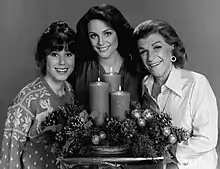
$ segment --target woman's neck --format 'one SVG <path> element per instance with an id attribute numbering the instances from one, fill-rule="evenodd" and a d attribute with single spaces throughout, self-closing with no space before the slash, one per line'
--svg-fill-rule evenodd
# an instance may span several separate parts
<path id="1" fill-rule="evenodd" d="M 161 93 L 161 86 L 165 84 L 167 79 L 166 77 L 166 79 L 154 77 L 155 78 L 154 83 L 152 89 L 151 95 L 157 100 L 158 95 Z"/>
<path id="2" fill-rule="evenodd" d="M 52 90 L 55 94 L 61 97 L 65 95 L 65 83 L 63 82 L 56 82 L 52 80 L 52 79 L 45 76 L 44 78 Z"/>
<path id="3" fill-rule="evenodd" d="M 116 72 L 118 73 L 120 69 L 123 62 L 123 58 L 120 56 L 118 52 L 117 53 L 108 58 L 104 59 L 103 58 L 99 58 L 99 62 L 101 66 L 105 69 L 105 72 Z"/>
<path id="4" fill-rule="evenodd" d="M 155 82 L 153 83 L 157 83 L 160 87 L 165 84 L 169 76 L 171 71 L 172 71 L 173 66 L 171 65 L 167 71 L 168 72 L 164 73 L 164 75 L 159 77 L 155 77 Z"/>
<path id="5" fill-rule="evenodd" d="M 155 82 L 154 83 L 158 85 L 160 87 L 166 83 L 167 78 L 161 78 L 155 77 Z"/>
<path id="6" fill-rule="evenodd" d="M 154 79 L 154 83 L 152 88 L 152 92 L 151 93 L 154 98 L 157 99 L 157 97 L 159 94 L 160 92 L 161 94 L 161 90 L 162 84 L 163 86 L 166 82 L 169 76 L 173 66 L 171 65 L 170 67 L 164 75 L 165 76 L 157 76 L 159 77 L 155 76 Z"/>

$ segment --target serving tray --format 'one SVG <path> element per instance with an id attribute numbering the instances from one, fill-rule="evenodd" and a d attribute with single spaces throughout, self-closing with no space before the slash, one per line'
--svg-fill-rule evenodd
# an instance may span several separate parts
<path id="1" fill-rule="evenodd" d="M 140 157 L 136 158 L 128 157 L 80 157 L 78 158 L 69 158 L 63 159 L 64 162 L 69 163 L 81 164 L 84 163 L 94 163 L 105 162 L 109 162 L 126 163 L 140 162 L 151 161 L 161 161 L 165 158 L 164 157 L 148 158 L 144 158 Z"/>
<path id="2" fill-rule="evenodd" d="M 99 146 L 91 146 L 92 154 L 98 154 L 102 155 L 100 154 L 107 155 L 115 155 L 120 154 L 118 155 L 125 154 L 128 152 L 128 148 L 126 147 L 115 147 Z"/>

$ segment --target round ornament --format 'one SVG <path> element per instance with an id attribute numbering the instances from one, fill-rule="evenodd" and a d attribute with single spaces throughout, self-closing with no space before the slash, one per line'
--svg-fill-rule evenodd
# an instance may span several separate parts
<path id="1" fill-rule="evenodd" d="M 177 137 L 175 135 L 171 134 L 169 136 L 169 142 L 172 144 L 176 143 L 177 139 Z"/>
<path id="2" fill-rule="evenodd" d="M 96 135 L 95 134 L 92 138 L 92 143 L 96 145 L 98 145 L 100 141 L 100 136 Z"/>
<path id="3" fill-rule="evenodd" d="M 143 114 L 142 115 L 145 120 L 149 120 L 153 118 L 153 116 L 151 110 L 147 109 L 143 112 Z"/>
<path id="4" fill-rule="evenodd" d="M 181 138 L 183 141 L 187 141 L 189 139 L 190 135 L 190 133 L 188 132 L 184 132 L 186 133 L 182 133 Z"/>
<path id="5" fill-rule="evenodd" d="M 80 119 L 82 123 L 83 122 L 84 123 L 85 122 L 84 118 L 81 117 Z"/>
<path id="6" fill-rule="evenodd" d="M 101 139 L 105 139 L 106 137 L 106 135 L 102 130 L 99 134 L 99 135 Z"/>
<path id="7" fill-rule="evenodd" d="M 171 134 L 171 131 L 169 127 L 164 127 L 163 130 L 163 135 L 167 137 L 168 136 Z"/>
<path id="8" fill-rule="evenodd" d="M 141 111 L 137 109 L 136 109 L 132 111 L 132 114 L 134 118 L 139 119 L 141 116 Z"/>
<path id="9" fill-rule="evenodd" d="M 139 118 L 141 119 L 138 119 L 138 123 L 140 127 L 144 127 L 146 124 L 145 120 L 143 118 Z"/>

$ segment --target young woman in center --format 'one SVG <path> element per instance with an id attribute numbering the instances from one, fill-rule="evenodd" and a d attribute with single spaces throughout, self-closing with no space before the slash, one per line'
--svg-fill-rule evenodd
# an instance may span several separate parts
<path id="1" fill-rule="evenodd" d="M 76 54 L 79 55 L 80 60 L 77 60 L 76 68 L 74 73 L 70 76 L 68 80 L 73 86 L 75 90 L 77 99 L 88 108 L 89 106 L 89 83 L 97 81 L 98 77 L 103 78 L 103 74 L 111 72 L 121 73 L 121 85 L 123 91 L 129 92 L 131 96 L 131 100 L 135 101 L 139 100 L 139 76 L 137 70 L 136 62 L 132 56 L 132 52 L 134 51 L 133 30 L 131 26 L 122 14 L 118 9 L 111 5 L 104 4 L 94 6 L 88 10 L 82 18 L 78 21 L 77 26 L 77 49 Z"/>

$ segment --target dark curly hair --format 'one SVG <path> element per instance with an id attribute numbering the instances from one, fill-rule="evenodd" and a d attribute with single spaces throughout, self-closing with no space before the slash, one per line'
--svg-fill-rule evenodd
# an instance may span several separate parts
<path id="1" fill-rule="evenodd" d="M 172 55 L 176 57 L 176 61 L 174 62 L 173 63 L 175 67 L 184 68 L 184 66 L 187 60 L 187 53 L 182 41 L 177 33 L 174 29 L 170 24 L 164 21 L 160 20 L 148 20 L 141 23 L 135 28 L 134 33 L 134 37 L 137 42 L 139 39 L 146 38 L 150 35 L 153 34 L 159 34 L 164 38 L 165 42 L 174 47 L 173 52 L 172 50 Z"/>
<path id="2" fill-rule="evenodd" d="M 132 52 L 133 48 L 135 45 L 133 38 L 133 29 L 129 23 L 119 10 L 115 7 L 111 5 L 107 4 L 100 4 L 102 5 L 97 5 L 90 8 L 86 13 L 78 22 L 76 27 L 77 31 L 77 41 L 78 43 L 77 48 L 77 52 L 80 56 L 81 57 L 86 60 L 97 60 L 97 53 L 93 50 L 88 34 L 88 24 L 91 20 L 96 19 L 102 20 L 103 21 L 109 26 L 116 31 L 116 32 L 118 39 L 118 45 L 117 49 L 119 53 L 124 59 L 125 63 L 131 61 L 132 59 Z"/>
<path id="3" fill-rule="evenodd" d="M 67 22 L 63 21 L 56 21 L 51 24 L 50 25 L 41 36 L 37 44 L 37 50 L 35 54 L 35 60 L 37 64 L 38 68 L 39 67 L 42 74 L 43 75 L 47 74 L 46 73 L 46 57 L 53 51 L 61 51 L 64 49 L 67 51 L 69 51 L 74 54 L 75 54 L 76 42 L 76 35 L 73 29 L 69 26 Z"/>

